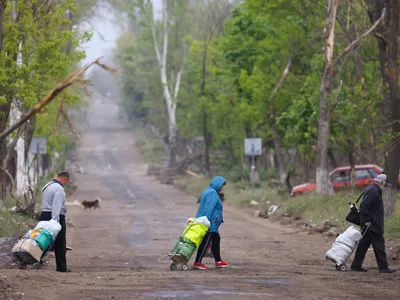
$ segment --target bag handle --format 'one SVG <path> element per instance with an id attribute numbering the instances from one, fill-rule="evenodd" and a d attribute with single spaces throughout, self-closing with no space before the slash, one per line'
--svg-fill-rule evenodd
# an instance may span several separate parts
<path id="1" fill-rule="evenodd" d="M 364 191 L 363 191 L 358 198 L 355 203 L 356 204 L 357 204 L 364 194 Z"/>

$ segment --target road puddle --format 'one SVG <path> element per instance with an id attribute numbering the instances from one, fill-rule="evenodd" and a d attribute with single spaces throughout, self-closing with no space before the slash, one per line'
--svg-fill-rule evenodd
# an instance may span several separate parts
<path id="1" fill-rule="evenodd" d="M 170 291 L 145 292 L 139 294 L 142 296 L 151 298 L 166 299 L 172 299 L 177 298 L 181 299 L 183 298 L 200 299 L 204 299 L 204 296 L 221 296 L 225 295 L 248 296 L 254 296 L 271 297 L 275 297 L 275 294 L 264 293 L 250 292 L 231 291 L 209 290 L 193 291 L 189 291 L 179 290 L 175 291 L 170 290 Z"/>
<path id="2" fill-rule="evenodd" d="M 284 279 L 275 278 L 272 278 L 268 279 L 259 279 L 255 280 L 251 279 L 247 280 L 240 280 L 239 282 L 249 283 L 260 284 L 289 284 L 289 282 L 288 281 Z"/>

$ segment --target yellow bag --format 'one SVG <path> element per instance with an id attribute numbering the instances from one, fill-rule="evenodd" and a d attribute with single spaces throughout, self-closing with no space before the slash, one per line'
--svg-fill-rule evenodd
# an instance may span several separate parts
<path id="1" fill-rule="evenodd" d="M 194 222 L 190 222 L 186 227 L 182 235 L 183 238 L 187 238 L 188 239 L 195 244 L 196 248 L 199 247 L 199 246 L 209 229 L 209 227 L 203 224 Z"/>

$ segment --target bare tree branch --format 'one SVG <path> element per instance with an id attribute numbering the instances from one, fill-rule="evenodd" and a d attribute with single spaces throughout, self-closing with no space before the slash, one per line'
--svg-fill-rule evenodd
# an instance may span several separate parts
<path id="1" fill-rule="evenodd" d="M 339 86 L 336 93 L 335 98 L 335 102 L 330 108 L 330 112 L 333 112 L 337 105 L 339 101 L 339 95 L 341 91 L 343 82 L 344 81 L 340 80 Z"/>
<path id="2" fill-rule="evenodd" d="M 288 61 L 286 66 L 282 73 L 281 77 L 278 83 L 274 89 L 272 93 L 270 98 L 272 99 L 281 87 L 286 79 L 289 73 L 293 60 L 294 53 L 295 43 L 296 42 L 292 41 L 290 53 Z"/>
<path id="3" fill-rule="evenodd" d="M 384 19 L 386 11 L 386 8 L 384 8 L 381 16 L 373 25 L 373 26 L 359 37 L 349 44 L 339 56 L 334 60 L 334 64 L 335 64 L 340 61 L 343 57 L 347 55 L 352 51 L 353 51 L 355 47 L 359 42 L 361 39 L 369 35 L 379 24 Z"/>
<path id="4" fill-rule="evenodd" d="M 152 17 L 149 17 L 148 14 L 145 9 L 143 1 L 142 3 L 141 1 L 140 6 L 141 11 L 145 18 L 147 22 L 150 26 L 151 28 L 153 41 L 157 60 L 160 65 L 162 64 L 160 50 L 159 45 L 157 40 L 157 36 L 155 27 Z"/>

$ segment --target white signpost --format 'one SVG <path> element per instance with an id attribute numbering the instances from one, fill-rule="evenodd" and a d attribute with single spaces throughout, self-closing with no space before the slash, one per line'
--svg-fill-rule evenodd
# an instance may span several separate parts
<path id="1" fill-rule="evenodd" d="M 255 189 L 254 185 L 255 181 L 255 171 L 254 156 L 257 155 L 261 155 L 262 153 L 262 139 L 260 138 L 245 138 L 244 141 L 245 155 L 247 156 L 251 156 L 252 158 L 252 163 L 251 168 L 250 179 L 252 184 L 252 188 L 253 196 L 254 196 Z"/>
<path id="2" fill-rule="evenodd" d="M 38 184 L 39 180 L 39 159 L 41 156 L 42 155 L 47 153 L 47 138 L 45 137 L 33 137 L 30 146 L 30 152 L 36 155 L 36 181 Z"/>

